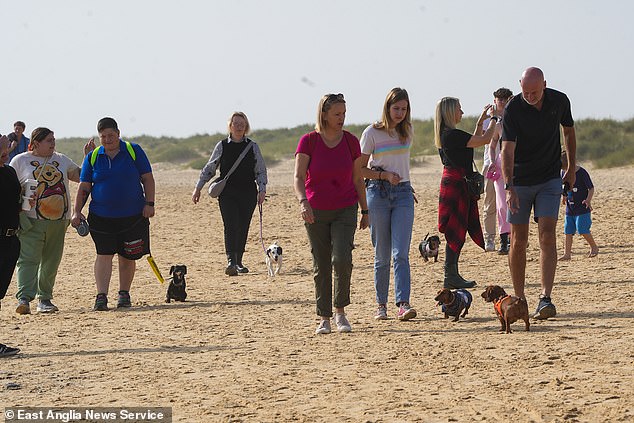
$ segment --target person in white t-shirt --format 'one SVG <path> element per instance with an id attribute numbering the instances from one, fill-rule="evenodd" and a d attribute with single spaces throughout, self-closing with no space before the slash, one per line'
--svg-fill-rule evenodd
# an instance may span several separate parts
<path id="1" fill-rule="evenodd" d="M 80 168 L 68 157 L 55 151 L 55 138 L 52 130 L 40 127 L 35 129 L 32 133 L 29 150 L 14 157 L 9 164 L 16 170 L 20 184 L 24 187 L 27 179 L 35 180 L 37 184 L 35 191 L 35 206 L 20 217 L 21 230 L 18 235 L 21 245 L 20 254 L 17 264 L 17 294 L 18 304 L 16 314 L 30 314 L 30 302 L 37 297 L 39 301 L 37 307 L 37 312 L 46 313 L 58 311 L 57 307 L 51 302 L 56 275 L 62 256 L 66 230 L 69 224 L 72 210 L 69 193 L 69 180 L 79 182 Z"/>
<path id="2" fill-rule="evenodd" d="M 366 128 L 361 137 L 361 154 L 362 175 L 367 179 L 366 189 L 370 221 L 371 237 L 375 252 L 374 267 L 375 290 L 378 307 L 374 318 L 386 321 L 391 259 L 394 263 L 394 300 L 398 308 L 397 319 L 405 321 L 416 317 L 416 310 L 410 306 L 411 284 L 409 254 L 414 216 L 414 192 L 411 186 L 409 162 L 413 136 L 409 98 L 406 90 L 394 87 L 388 94 L 384 103 L 381 121 L 375 123 Z"/>

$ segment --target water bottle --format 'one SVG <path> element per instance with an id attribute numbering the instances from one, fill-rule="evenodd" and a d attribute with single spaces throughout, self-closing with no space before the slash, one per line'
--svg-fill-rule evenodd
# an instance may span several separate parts
<path id="1" fill-rule="evenodd" d="M 76 229 L 78 234 L 83 237 L 88 235 L 90 231 L 88 222 L 84 219 L 81 219 L 80 223 Z"/>

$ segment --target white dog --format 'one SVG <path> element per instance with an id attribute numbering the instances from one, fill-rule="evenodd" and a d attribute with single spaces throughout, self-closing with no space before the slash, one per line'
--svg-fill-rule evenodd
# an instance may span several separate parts
<path id="1" fill-rule="evenodd" d="M 277 241 L 272 244 L 266 249 L 266 262 L 269 276 L 275 276 L 281 272 L 282 264 L 282 247 L 278 246 Z"/>

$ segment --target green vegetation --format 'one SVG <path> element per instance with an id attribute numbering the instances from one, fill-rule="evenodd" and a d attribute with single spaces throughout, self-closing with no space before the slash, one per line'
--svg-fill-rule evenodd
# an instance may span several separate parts
<path id="1" fill-rule="evenodd" d="M 585 119 L 576 122 L 577 146 L 578 161 L 593 162 L 596 167 L 613 167 L 634 164 L 634 119 L 619 121 L 608 119 Z M 202 168 L 207 161 L 215 144 L 226 136 L 217 132 L 216 134 L 199 134 L 186 138 L 154 137 L 143 135 L 125 139 L 141 144 L 152 162 L 168 162 L 198 169 Z M 292 157 L 300 137 L 313 129 L 313 125 L 307 124 L 292 128 L 264 129 L 253 131 L 250 137 L 258 142 L 266 162 L 269 166 L 280 160 Z M 412 151 L 413 160 L 422 155 L 432 155 L 437 153 L 433 139 L 433 120 L 414 120 L 415 142 Z M 78 163 L 82 160 L 85 139 L 73 138 L 57 139 L 57 150 L 69 156 Z M 464 117 L 459 127 L 468 131 L 473 131 L 477 117 Z M 367 125 L 347 125 L 346 129 L 359 137 Z M 482 147 L 476 152 L 476 157 L 482 157 Z"/>

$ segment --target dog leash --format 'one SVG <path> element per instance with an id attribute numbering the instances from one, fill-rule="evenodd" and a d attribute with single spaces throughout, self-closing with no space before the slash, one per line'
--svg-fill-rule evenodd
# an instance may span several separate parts
<path id="1" fill-rule="evenodd" d="M 266 258 L 267 254 L 263 239 L 263 207 L 261 203 L 258 204 L 259 214 L 260 235 L 260 239 L 263 252 Z"/>

